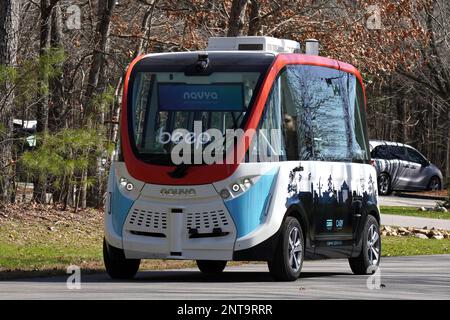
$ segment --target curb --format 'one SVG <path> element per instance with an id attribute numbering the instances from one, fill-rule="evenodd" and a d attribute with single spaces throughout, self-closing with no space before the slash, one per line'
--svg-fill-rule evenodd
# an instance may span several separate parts
<path id="1" fill-rule="evenodd" d="M 430 200 L 445 201 L 447 197 L 435 196 L 424 195 L 412 194 L 398 193 L 394 193 L 394 195 L 399 197 L 406 198 L 412 198 Z"/>

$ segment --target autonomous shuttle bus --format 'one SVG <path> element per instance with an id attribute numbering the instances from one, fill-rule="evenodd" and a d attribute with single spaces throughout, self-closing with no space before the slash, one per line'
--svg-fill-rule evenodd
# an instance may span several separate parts
<path id="1" fill-rule="evenodd" d="M 381 258 L 380 217 L 377 202 L 377 177 L 375 169 L 371 164 L 365 117 L 365 93 L 360 73 L 349 64 L 319 56 L 315 49 L 316 42 L 306 42 L 306 54 L 300 54 L 300 44 L 293 41 L 262 37 L 239 37 L 235 38 L 210 38 L 206 51 L 150 54 L 140 57 L 132 62 L 126 75 L 120 126 L 121 132 L 116 158 L 110 171 L 105 216 L 104 260 L 107 271 L 112 278 L 132 278 L 138 270 L 141 259 L 194 259 L 203 273 L 221 273 L 229 261 L 267 261 L 270 272 L 277 280 L 294 280 L 299 277 L 304 259 L 348 258 L 354 274 L 374 273 Z"/>

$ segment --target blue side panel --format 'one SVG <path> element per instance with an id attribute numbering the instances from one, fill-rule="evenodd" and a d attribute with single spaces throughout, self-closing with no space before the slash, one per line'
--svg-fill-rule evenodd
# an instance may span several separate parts
<path id="1" fill-rule="evenodd" d="M 111 195 L 111 207 L 112 221 L 114 230 L 118 235 L 122 236 L 122 229 L 129 211 L 132 206 L 134 201 L 124 196 L 120 191 L 116 183 L 114 183 L 113 191 Z"/>
<path id="2" fill-rule="evenodd" d="M 278 168 L 276 168 L 261 176 L 257 182 L 248 190 L 240 196 L 231 200 L 225 202 L 225 204 L 232 217 L 237 229 L 237 237 L 239 238 L 248 234 L 257 228 L 264 220 L 266 208 L 269 205 L 271 190 L 276 178 L 278 172 Z"/>

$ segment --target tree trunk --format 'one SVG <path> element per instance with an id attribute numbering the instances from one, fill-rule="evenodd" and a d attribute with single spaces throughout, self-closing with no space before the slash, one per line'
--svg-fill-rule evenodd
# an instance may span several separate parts
<path id="1" fill-rule="evenodd" d="M 11 178 L 13 175 L 12 156 L 13 120 L 14 94 L 12 84 L 8 83 L 0 87 L 0 92 L 5 93 L 5 98 L 0 106 L 0 123 L 3 127 L 0 131 L 0 141 L 3 140 L 0 149 L 0 201 L 11 201 L 12 189 Z M 20 0 L 1 0 L 0 9 L 0 65 L 4 65 L 12 67 L 16 67 L 17 57 L 19 22 Z"/>
<path id="2" fill-rule="evenodd" d="M 261 34 L 262 32 L 262 26 L 260 16 L 260 4 L 258 0 L 250 0 L 249 21 L 249 29 L 247 35 L 250 36 L 256 36 Z"/>
<path id="3" fill-rule="evenodd" d="M 48 128 L 48 96 L 47 92 L 48 82 L 48 76 L 45 71 L 41 71 L 39 76 L 40 76 L 41 87 L 40 93 L 38 97 L 37 112 L 37 133 L 46 133 Z M 50 45 L 51 17 L 51 8 L 49 8 L 49 4 L 48 0 L 41 0 L 40 6 L 41 10 L 40 27 L 40 48 L 39 52 L 40 58 L 46 55 Z"/>
<path id="4" fill-rule="evenodd" d="M 447 144 L 446 151 L 445 174 L 447 183 L 450 183 L 450 124 L 450 109 L 449 107 L 447 114 L 447 125 L 446 129 L 447 133 Z M 450 191 L 450 185 L 449 185 L 447 187 Z"/>
<path id="5" fill-rule="evenodd" d="M 396 140 L 399 142 L 403 143 L 407 143 L 407 134 L 406 113 L 407 103 L 402 93 L 399 93 L 399 97 L 398 97 L 396 102 L 397 116 L 398 123 L 397 130 L 397 136 Z"/>
<path id="6" fill-rule="evenodd" d="M 63 85 L 64 77 L 62 72 L 61 75 L 52 78 L 49 84 L 49 92 L 51 93 L 50 100 L 48 122 L 48 128 L 50 132 L 55 132 L 65 127 L 66 119 L 60 117 L 65 113 L 64 92 L 64 87 Z M 52 12 L 51 21 L 50 48 L 63 49 L 62 36 L 62 22 L 61 9 L 59 5 L 56 5 Z M 63 68 L 62 64 L 56 67 Z"/>
<path id="7" fill-rule="evenodd" d="M 41 68 L 39 76 L 40 85 L 39 92 L 37 96 L 37 104 L 36 117 L 37 123 L 36 130 L 37 134 L 40 134 L 43 140 L 48 130 L 48 112 L 49 104 L 48 93 L 49 77 L 44 68 Z M 50 6 L 49 0 L 40 0 L 40 27 L 39 50 L 39 56 L 41 60 L 48 52 L 50 44 L 51 20 L 51 13 L 52 9 Z M 34 178 L 34 193 L 33 197 L 36 202 L 44 203 L 47 190 L 47 176 L 43 173 Z"/>
<path id="8" fill-rule="evenodd" d="M 228 31 L 227 36 L 230 37 L 242 36 L 244 27 L 244 23 L 246 8 L 249 0 L 233 0 L 228 24 Z"/>
<path id="9" fill-rule="evenodd" d="M 95 47 L 93 51 L 93 56 L 89 72 L 87 87 L 83 103 L 85 109 L 84 116 L 84 122 L 89 129 L 98 129 L 99 125 L 103 125 L 104 119 L 104 110 L 96 110 L 92 100 L 96 95 L 104 93 L 106 89 L 106 55 L 109 50 L 109 37 L 112 14 L 116 4 L 116 0 L 99 0 L 98 11 L 99 20 L 97 23 L 95 41 Z M 92 189 L 90 200 L 95 206 L 99 206 L 101 203 L 100 195 L 102 194 L 103 185 L 102 180 L 102 173 L 98 164 L 102 160 L 98 157 L 94 167 L 93 163 L 88 171 L 83 173 L 81 208 L 85 208 L 87 204 L 87 199 L 88 195 L 87 188 L 85 181 L 89 176 L 96 176 L 96 182 Z"/>
<path id="10" fill-rule="evenodd" d="M 76 212 L 80 205 L 82 209 L 85 209 L 87 205 L 87 170 L 83 170 L 80 183 L 80 187 L 79 185 L 80 190 L 77 202 L 75 209 L 75 213 Z"/>
<path id="11" fill-rule="evenodd" d="M 144 15 L 143 20 L 141 24 L 141 32 L 143 36 L 139 41 L 134 54 L 134 58 L 143 54 L 146 49 L 147 49 L 148 45 L 148 39 L 150 38 L 151 32 L 151 27 L 153 16 L 154 11 L 156 6 L 159 1 L 160 0 L 154 0 L 152 4 L 148 7 Z"/>
<path id="12" fill-rule="evenodd" d="M 105 56 L 108 50 L 110 27 L 112 14 L 117 0 L 99 0 L 98 15 L 100 19 L 97 23 L 95 41 L 95 47 L 93 51 L 93 56 L 90 68 L 87 86 L 83 104 L 85 109 L 85 120 L 89 122 L 88 118 L 95 116 L 95 111 L 92 103 L 92 99 L 96 93 L 100 93 L 97 87 L 99 82 L 101 71 L 105 62 Z"/>

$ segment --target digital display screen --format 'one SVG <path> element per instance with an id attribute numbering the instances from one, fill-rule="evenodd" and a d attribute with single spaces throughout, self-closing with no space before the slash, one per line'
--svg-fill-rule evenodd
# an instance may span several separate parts
<path id="1" fill-rule="evenodd" d="M 242 112 L 244 108 L 244 100 L 242 83 L 204 84 L 185 84 L 163 83 L 158 83 L 158 103 L 160 111 L 203 111 Z"/>

